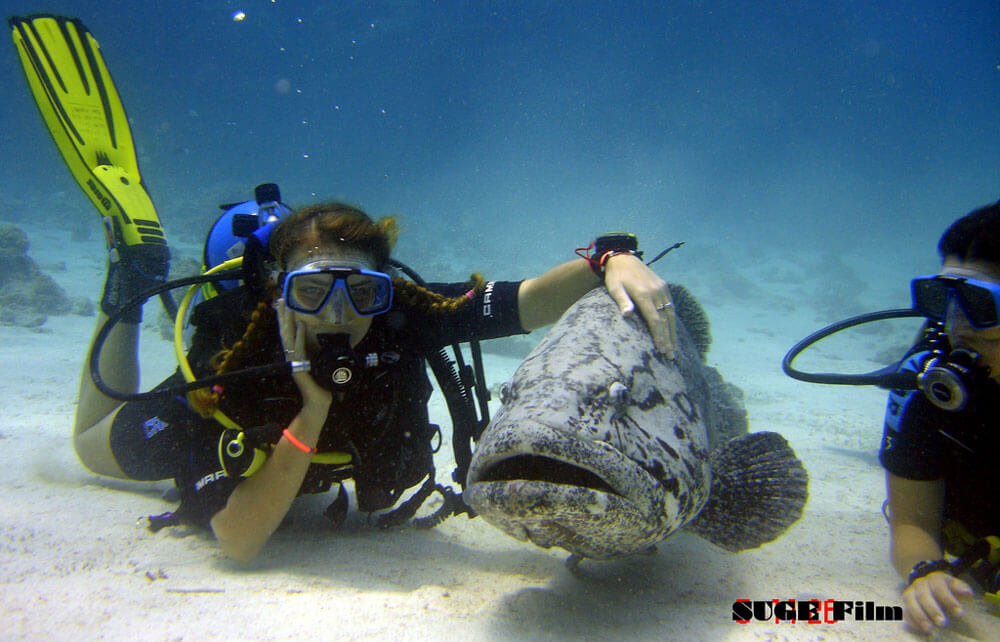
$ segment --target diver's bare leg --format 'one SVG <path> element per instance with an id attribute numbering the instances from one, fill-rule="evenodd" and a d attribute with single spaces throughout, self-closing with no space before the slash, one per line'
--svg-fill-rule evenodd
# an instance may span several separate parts
<path id="1" fill-rule="evenodd" d="M 112 455 L 109 438 L 111 425 L 117 412 L 123 404 L 119 401 L 106 396 L 95 387 L 90 372 L 88 350 L 88 358 L 81 372 L 78 403 L 73 434 L 73 441 L 77 456 L 86 467 L 95 473 L 121 478 L 126 478 Z M 110 332 L 103 346 L 100 357 L 100 373 L 103 380 L 113 389 L 132 392 L 138 389 L 139 378 L 138 355 L 139 324 L 118 323 Z M 97 330 L 101 328 L 108 317 L 102 313 L 98 313 Z"/>

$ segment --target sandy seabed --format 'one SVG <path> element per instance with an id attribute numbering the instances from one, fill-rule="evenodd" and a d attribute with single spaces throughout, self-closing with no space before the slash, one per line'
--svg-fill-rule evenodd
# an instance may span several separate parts
<path id="1" fill-rule="evenodd" d="M 52 316 L 41 328 L 0 327 L 0 364 L 6 401 L 0 411 L 0 442 L 8 459 L 0 471 L 0 639 L 216 640 L 363 639 L 444 640 L 745 640 L 899 640 L 913 638 L 900 623 L 847 621 L 835 624 L 754 622 L 743 625 L 732 622 L 732 603 L 738 599 L 837 599 L 898 606 L 900 583 L 887 558 L 887 528 L 880 509 L 884 494 L 883 472 L 876 459 L 885 395 L 878 390 L 807 385 L 784 377 L 778 363 L 791 343 L 836 317 L 819 322 L 815 307 L 794 305 L 791 297 L 731 298 L 694 269 L 685 275 L 712 317 L 714 343 L 708 361 L 745 391 L 752 430 L 777 430 L 789 440 L 810 473 L 810 499 L 802 519 L 782 538 L 757 550 L 730 555 L 685 532 L 660 544 L 657 554 L 607 562 L 584 562 L 575 573 L 566 568 L 564 551 L 548 551 L 515 541 L 478 519 L 453 518 L 431 531 L 405 527 L 381 532 L 354 511 L 338 531 L 321 515 L 330 497 L 300 498 L 292 508 L 293 523 L 276 534 L 255 563 L 244 568 L 225 559 L 208 533 L 174 528 L 151 534 L 143 517 L 172 509 L 162 496 L 171 483 L 140 484 L 106 480 L 89 473 L 76 461 L 70 442 L 78 375 L 94 319 Z M 32 240 L 31 255 L 71 293 L 96 298 L 103 275 L 102 262 L 89 245 L 67 244 L 60 231 L 24 226 Z M 1000 623 L 978 599 L 963 620 L 940 634 L 939 640 L 1000 640 Z M 173 369 L 168 343 L 153 338 L 143 352 L 147 387 Z M 495 383 L 511 376 L 518 360 L 487 354 L 487 378 Z M 439 480 L 452 469 L 448 444 L 439 453 Z M 443 403 L 435 396 L 431 419 L 448 425 Z M 765 271 L 755 257 L 756 273 L 782 274 L 782 264 Z M 827 354 L 829 368 L 837 368 L 835 356 Z"/>

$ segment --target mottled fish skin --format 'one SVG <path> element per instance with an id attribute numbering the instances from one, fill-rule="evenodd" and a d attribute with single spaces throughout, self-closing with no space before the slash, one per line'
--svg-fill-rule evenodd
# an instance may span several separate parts
<path id="1" fill-rule="evenodd" d="M 584 558 L 605 559 L 644 550 L 694 519 L 707 501 L 711 485 L 708 438 L 703 409 L 709 398 L 697 349 L 680 322 L 677 358 L 671 362 L 656 351 L 644 322 L 635 315 L 625 319 L 604 288 L 592 291 L 571 307 L 519 367 L 505 392 L 503 404 L 480 438 L 470 467 L 464 499 L 487 521 L 511 535 L 546 548 L 556 545 Z"/>

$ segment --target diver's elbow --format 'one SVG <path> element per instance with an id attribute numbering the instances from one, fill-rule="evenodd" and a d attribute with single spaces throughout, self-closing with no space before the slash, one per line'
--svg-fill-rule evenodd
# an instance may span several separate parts
<path id="1" fill-rule="evenodd" d="M 93 432 L 79 432 L 73 436 L 73 448 L 79 462 L 89 471 L 98 475 L 126 480 L 131 479 L 121 468 L 107 444 L 101 441 L 102 434 Z"/>
<path id="2" fill-rule="evenodd" d="M 258 545 L 237 539 L 220 537 L 216 532 L 216 538 L 220 545 L 222 552 L 230 559 L 242 565 L 246 565 L 255 560 L 263 545 Z"/>
<path id="3" fill-rule="evenodd" d="M 247 565 L 255 560 L 260 550 L 260 546 L 252 549 L 248 548 L 229 547 L 223 546 L 223 551 L 228 558 L 242 565 Z"/>
<path id="4" fill-rule="evenodd" d="M 246 533 L 239 530 L 231 533 L 225 526 L 224 518 L 220 518 L 222 510 L 212 518 L 210 525 L 223 553 L 229 558 L 238 563 L 244 565 L 248 564 L 254 560 L 263 548 L 264 541 L 259 542 L 250 537 Z"/>

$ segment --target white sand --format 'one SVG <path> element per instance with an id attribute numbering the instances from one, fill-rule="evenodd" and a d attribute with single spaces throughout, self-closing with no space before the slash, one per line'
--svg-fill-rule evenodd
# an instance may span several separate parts
<path id="1" fill-rule="evenodd" d="M 884 476 L 874 457 L 881 434 L 884 393 L 869 389 L 824 387 L 796 382 L 780 373 L 779 360 L 789 345 L 830 319 L 807 305 L 795 306 L 778 261 L 762 267 L 759 256 L 745 272 L 758 278 L 763 292 L 786 292 L 738 301 L 720 289 L 721 278 L 692 269 L 680 275 L 702 298 L 712 318 L 715 340 L 709 361 L 746 391 L 752 429 L 778 430 L 789 439 L 811 474 L 811 496 L 804 517 L 778 542 L 738 555 L 727 554 L 695 536 L 681 534 L 661 544 L 657 555 L 610 562 L 584 562 L 575 575 L 562 564 L 567 554 L 516 542 L 478 519 L 453 518 L 430 532 L 406 527 L 380 532 L 354 512 L 342 528 L 334 531 L 321 514 L 328 497 L 300 499 L 293 507 L 294 524 L 274 535 L 257 562 L 244 569 L 224 559 L 210 536 L 176 528 L 150 534 L 142 517 L 172 509 L 160 496 L 171 483 L 143 484 L 104 480 L 87 472 L 75 459 L 70 442 L 78 373 L 94 320 L 53 316 L 40 331 L 0 326 L 0 358 L 6 401 L 0 412 L 0 441 L 8 460 L 0 472 L 3 499 L 0 511 L 0 639 L 221 640 L 348 639 L 647 639 L 652 640 L 909 639 L 899 623 L 847 622 L 836 624 L 732 623 L 731 606 L 734 599 L 808 598 L 873 601 L 881 605 L 899 605 L 899 582 L 887 559 L 887 529 L 880 512 Z M 52 274 L 70 292 L 96 298 L 103 274 L 98 256 L 66 254 L 65 232 L 26 228 L 33 242 L 32 256 L 44 267 L 64 259 L 68 270 Z M 968 617 L 938 639 L 1000 639 L 1000 621 L 973 604 Z M 146 386 L 172 368 L 167 343 L 153 341 Z M 491 383 L 509 376 L 517 362 L 490 355 L 486 368 Z M 439 461 L 440 480 L 449 472 L 447 447 Z M 433 407 L 434 419 L 447 424 L 439 399 Z M 73 244 L 69 251 L 87 253 L 87 247 Z"/>

